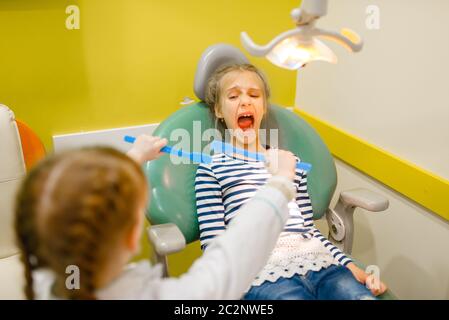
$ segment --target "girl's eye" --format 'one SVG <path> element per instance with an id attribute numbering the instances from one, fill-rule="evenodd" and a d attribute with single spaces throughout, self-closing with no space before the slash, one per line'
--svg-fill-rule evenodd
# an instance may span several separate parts
<path id="1" fill-rule="evenodd" d="M 251 97 L 256 98 L 260 97 L 258 96 L 260 95 L 251 95 Z"/>
<path id="2" fill-rule="evenodd" d="M 231 96 L 228 98 L 232 100 L 237 98 L 237 96 L 233 95 L 234 96 Z"/>

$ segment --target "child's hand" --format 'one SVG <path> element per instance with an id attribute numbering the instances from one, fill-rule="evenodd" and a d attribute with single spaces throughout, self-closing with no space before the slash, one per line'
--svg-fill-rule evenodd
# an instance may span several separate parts
<path id="1" fill-rule="evenodd" d="M 387 290 L 387 287 L 380 279 L 376 278 L 374 274 L 367 275 L 365 282 L 366 287 L 372 292 L 374 296 L 377 296 L 383 293 Z"/>
<path id="2" fill-rule="evenodd" d="M 167 144 L 167 140 L 159 138 L 159 137 L 142 134 L 137 137 L 131 149 L 127 154 L 128 156 L 132 158 L 140 164 L 142 164 L 147 161 L 151 160 L 156 159 L 162 155 L 162 152 L 159 150 Z"/>
<path id="3" fill-rule="evenodd" d="M 284 176 L 293 181 L 295 177 L 296 173 L 296 158 L 291 152 L 277 149 L 269 149 L 266 154 L 266 166 L 268 171 L 273 175 L 277 175 Z"/>
<path id="4" fill-rule="evenodd" d="M 353 263 L 351 263 L 346 266 L 350 269 L 350 270 L 356 279 L 357 280 L 368 288 L 374 296 L 377 296 L 383 293 L 387 290 L 387 286 L 382 282 L 378 279 L 376 278 L 374 274 L 369 275 L 363 270 L 358 267 Z"/>

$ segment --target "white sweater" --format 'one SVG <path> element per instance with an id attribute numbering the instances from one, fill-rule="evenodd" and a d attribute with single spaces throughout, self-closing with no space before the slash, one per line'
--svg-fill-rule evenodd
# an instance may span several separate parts
<path id="1" fill-rule="evenodd" d="M 239 299 L 265 264 L 288 218 L 287 204 L 288 200 L 285 194 L 285 189 L 292 190 L 292 183 L 287 180 L 276 178 L 282 181 L 283 188 L 279 189 L 269 184 L 258 191 L 252 199 L 239 209 L 239 214 L 228 227 L 227 231 L 215 239 L 208 249 L 191 267 L 188 272 L 178 278 L 162 278 L 162 269 L 160 265 L 152 266 L 146 261 L 131 265 L 116 279 L 106 287 L 96 292 L 98 299 Z M 53 273 L 47 270 L 38 270 L 34 275 L 34 290 L 37 299 L 56 299 L 51 293 L 51 288 L 54 282 Z"/>

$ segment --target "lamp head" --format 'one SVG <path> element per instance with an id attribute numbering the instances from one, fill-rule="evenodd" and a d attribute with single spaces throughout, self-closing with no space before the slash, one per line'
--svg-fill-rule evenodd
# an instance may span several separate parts
<path id="1" fill-rule="evenodd" d="M 363 45 L 361 38 L 353 31 L 348 29 L 344 29 L 339 33 L 320 29 L 315 27 L 315 21 L 327 13 L 327 0 L 303 0 L 300 8 L 296 8 L 292 10 L 291 15 L 295 22 L 298 28 L 284 32 L 276 37 L 266 45 L 262 46 L 255 44 L 245 31 L 241 33 L 241 40 L 244 47 L 249 53 L 255 56 L 264 56 L 271 62 L 276 65 L 287 69 L 294 70 L 301 67 L 305 64 L 312 61 L 326 61 L 332 63 L 337 63 L 337 58 L 330 48 L 318 39 L 320 37 L 335 41 L 349 50 L 353 52 L 360 51 Z"/>
<path id="2" fill-rule="evenodd" d="M 298 69 L 311 61 L 326 61 L 332 63 L 337 63 L 337 57 L 329 47 L 319 40 L 314 38 L 311 38 L 307 40 L 299 37 L 291 37 L 283 40 L 274 47 L 266 56 L 268 60 L 277 66 L 292 70 Z"/>

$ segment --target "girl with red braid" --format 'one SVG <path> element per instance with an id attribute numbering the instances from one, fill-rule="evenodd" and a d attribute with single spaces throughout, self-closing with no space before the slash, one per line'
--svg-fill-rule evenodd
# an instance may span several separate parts
<path id="1" fill-rule="evenodd" d="M 294 195 L 293 182 L 295 167 L 295 157 L 287 152 L 279 152 L 278 167 L 270 169 L 275 172 L 273 177 L 254 199 L 241 209 L 239 217 L 222 238 L 217 238 L 204 255 L 195 262 L 188 272 L 179 278 L 162 278 L 162 267 L 143 261 L 128 266 L 128 261 L 138 250 L 148 198 L 148 186 L 140 166 L 143 162 L 155 159 L 161 155 L 160 150 L 166 143 L 165 139 L 143 135 L 138 137 L 128 155 L 109 148 L 94 147 L 53 155 L 42 162 L 29 173 L 19 191 L 16 207 L 15 225 L 17 238 L 25 268 L 26 285 L 24 289 L 27 299 L 239 299 L 268 257 L 287 219 L 286 207 L 289 199 Z M 70 285 L 68 270 L 79 270 L 79 287 Z M 275 152 L 266 155 L 274 160 Z M 240 246 L 244 239 L 246 246 Z"/>

